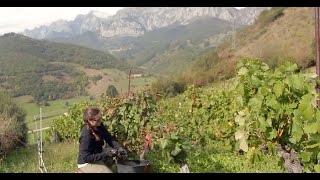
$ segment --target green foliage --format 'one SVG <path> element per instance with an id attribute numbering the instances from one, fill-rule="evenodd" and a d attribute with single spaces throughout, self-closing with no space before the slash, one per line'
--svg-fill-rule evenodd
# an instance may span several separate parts
<path id="1" fill-rule="evenodd" d="M 225 141 L 232 148 L 230 142 L 233 138 L 234 130 L 234 125 L 233 114 L 236 110 L 236 104 L 232 102 L 236 97 L 236 93 L 229 91 L 220 91 L 211 89 L 206 91 L 190 86 L 183 96 L 178 97 L 181 99 L 165 100 L 159 102 L 159 116 L 166 122 L 172 122 L 175 126 L 179 127 L 180 136 L 186 137 L 191 142 L 195 145 L 204 146 L 208 139 L 215 139 Z"/>
<path id="2" fill-rule="evenodd" d="M 94 103 L 85 101 L 81 101 L 83 102 L 73 104 L 68 107 L 68 111 L 66 115 L 61 116 L 56 119 L 53 120 L 52 126 L 56 128 L 62 139 L 78 139 L 80 136 L 81 131 L 83 126 L 84 126 L 83 118 L 83 114 L 84 110 L 90 106 L 94 106 Z"/>
<path id="3" fill-rule="evenodd" d="M 263 153 L 261 151 L 252 148 L 248 154 L 244 155 L 240 155 L 235 152 L 229 151 L 228 150 L 222 151 L 221 147 L 225 147 L 225 144 L 220 141 L 212 141 L 210 144 L 202 149 L 196 150 L 194 151 L 193 156 L 188 157 L 187 161 L 191 172 L 206 173 L 253 173 L 283 173 L 285 172 L 284 168 L 279 165 L 280 158 Z"/>
<path id="4" fill-rule="evenodd" d="M 5 91 L 1 89 L 0 90 L 0 145 L 0 159 L 1 161 L 1 157 L 6 155 L 16 148 L 25 145 L 27 136 L 27 128 L 25 123 L 25 119 L 26 113 L 15 103 L 13 101 L 10 95 Z"/>
<path id="5" fill-rule="evenodd" d="M 183 81 L 177 81 L 166 78 L 167 79 L 159 79 L 153 83 L 151 88 L 152 88 L 155 93 L 158 93 L 162 95 L 163 97 L 170 98 L 182 93 L 186 90 L 187 86 L 185 82 Z"/>
<path id="6" fill-rule="evenodd" d="M 161 139 L 161 142 L 153 140 L 151 145 L 151 149 L 158 149 L 159 152 L 169 160 L 174 160 L 180 162 L 184 157 L 185 149 L 189 148 L 188 144 L 182 139 L 178 135 L 177 129 L 169 124 L 159 124 L 156 114 L 157 110 L 156 111 L 155 97 L 148 91 L 142 91 L 136 94 L 132 94 L 128 97 L 121 97 L 117 98 L 103 97 L 96 105 L 103 110 L 103 121 L 112 135 L 128 149 L 132 153 L 137 155 L 141 153 L 145 147 L 145 137 L 150 136 L 154 139 Z M 68 113 L 66 116 L 62 116 L 54 120 L 53 125 L 57 130 L 63 139 L 76 139 L 79 137 L 83 123 L 82 118 L 83 111 L 86 107 L 94 105 L 92 103 L 82 102 L 69 107 Z M 176 132 L 171 132 L 172 129 Z"/>
<path id="7" fill-rule="evenodd" d="M 312 137 L 319 135 L 319 120 L 317 116 L 320 112 L 316 107 L 315 99 L 316 95 L 314 91 L 316 74 L 297 74 L 298 68 L 296 64 L 288 63 L 272 71 L 266 64 L 261 62 L 256 59 L 243 59 L 237 66 L 238 70 L 239 82 L 237 88 L 241 95 L 240 99 L 243 104 L 243 107 L 236 117 L 236 121 L 239 126 L 237 128 L 236 139 L 240 140 L 240 149 L 248 152 L 248 141 L 250 146 L 262 144 L 269 141 L 282 144 L 287 144 L 301 154 L 302 161 L 304 165 L 305 171 L 315 171 L 314 167 L 317 163 L 316 156 L 319 152 L 319 148 L 315 144 L 320 142 Z"/>
<path id="8" fill-rule="evenodd" d="M 114 85 L 109 85 L 106 91 L 106 95 L 113 98 L 119 95 L 118 91 L 117 90 Z"/>
<path id="9" fill-rule="evenodd" d="M 159 152 L 161 157 L 169 161 L 173 161 L 178 163 L 183 161 L 186 155 L 186 150 L 190 148 L 185 139 L 179 136 L 180 132 L 173 124 L 167 123 L 161 123 L 157 115 L 158 110 L 156 105 L 155 96 L 148 90 L 140 91 L 127 97 L 121 97 L 118 99 L 107 98 L 99 103 L 104 106 L 106 112 L 104 118 L 106 120 L 106 124 L 110 132 L 131 152 L 136 155 L 141 153 L 147 145 L 145 144 L 147 139 L 151 140 L 149 147 L 153 150 Z"/>
<path id="10" fill-rule="evenodd" d="M 227 148 L 226 144 L 222 141 L 216 140 L 209 141 L 206 145 L 200 148 L 195 148 L 190 151 L 190 155 L 186 157 L 186 162 L 191 172 L 200 173 L 285 173 L 285 169 L 281 166 L 279 157 L 260 152 L 256 150 L 257 155 L 251 154 L 250 156 L 244 155 L 240 155 Z M 172 162 L 168 162 L 167 159 L 159 158 L 159 152 L 151 152 L 147 153 L 147 158 L 153 160 L 152 168 L 154 172 L 165 173 L 176 173 L 180 171 L 178 165 Z"/>
<path id="11" fill-rule="evenodd" d="M 319 132 L 319 125 L 316 116 L 314 86 L 315 88 L 315 74 L 298 74 L 298 67 L 294 64 L 288 63 L 278 68 L 274 71 L 270 70 L 266 64 L 261 62 L 256 59 L 245 59 L 238 64 L 238 80 L 236 89 L 232 89 L 221 92 L 212 92 L 208 93 L 203 90 L 190 87 L 183 95 L 176 98 L 170 102 L 168 100 L 161 102 L 159 111 L 161 119 L 163 119 L 167 122 L 172 122 L 180 128 L 180 136 L 188 136 L 195 146 L 205 146 L 209 139 L 219 140 L 226 143 L 226 145 L 235 150 L 241 149 L 246 152 L 248 160 L 253 161 L 261 161 L 261 148 L 267 145 L 270 153 L 276 155 L 276 149 L 272 143 L 288 144 L 299 153 L 312 149 L 312 153 L 303 162 L 305 171 L 316 171 L 317 167 L 316 157 L 319 152 L 319 139 L 317 140 Z"/>
<path id="12" fill-rule="evenodd" d="M 129 149 L 129 151 L 135 154 L 141 153 L 144 148 L 144 140 L 147 131 L 150 131 L 150 126 L 147 130 L 147 125 L 151 123 L 156 120 L 154 115 L 155 111 L 155 106 L 154 97 L 147 91 L 141 91 L 136 94 L 132 94 L 127 97 L 123 96 L 116 99 L 106 97 L 100 101 L 100 105 L 105 109 L 105 116 L 103 117 L 106 122 L 108 129 L 118 140 L 120 142 Z"/>
<path id="13" fill-rule="evenodd" d="M 191 86 L 182 94 L 170 99 L 164 99 L 157 102 L 156 97 L 148 91 L 144 91 L 125 97 L 114 98 L 104 97 L 98 104 L 104 111 L 103 119 L 111 133 L 132 153 L 136 155 L 140 154 L 144 148 L 146 139 L 151 139 L 151 153 L 148 157 L 154 161 L 159 171 L 166 171 L 164 166 L 168 166 L 169 171 L 176 171 L 177 167 L 175 163 L 181 164 L 186 163 L 197 164 L 191 168 L 201 172 L 209 170 L 234 172 L 224 169 L 218 164 L 210 166 L 212 162 L 217 163 L 216 157 L 229 161 L 233 168 L 247 166 L 254 168 L 262 162 L 276 162 L 272 161 L 277 152 L 277 144 L 285 144 L 298 152 L 305 172 L 319 172 L 319 148 L 320 140 L 319 131 L 320 113 L 315 104 L 316 95 L 314 91 L 316 74 L 299 74 L 297 64 L 288 63 L 272 71 L 266 64 L 256 59 L 243 59 L 237 66 L 238 70 L 236 82 L 229 88 L 220 89 L 212 88 L 203 89 Z M 245 153 L 241 158 L 245 159 L 247 163 L 232 164 L 229 158 L 217 156 L 208 156 L 216 152 L 227 153 L 231 157 L 235 157 L 232 152 L 241 150 Z M 73 126 L 68 124 L 69 137 L 76 138 L 80 130 L 79 126 Z M 78 113 L 71 119 L 80 119 L 82 112 L 76 106 L 73 111 Z M 236 171 L 245 172 L 252 172 L 252 169 L 241 168 Z M 215 144 L 221 148 L 212 148 Z M 82 103 L 81 110 L 86 106 Z M 77 130 L 71 130 L 71 126 Z M 284 169 L 277 169 L 278 172 Z M 153 156 L 155 152 L 158 156 Z"/>

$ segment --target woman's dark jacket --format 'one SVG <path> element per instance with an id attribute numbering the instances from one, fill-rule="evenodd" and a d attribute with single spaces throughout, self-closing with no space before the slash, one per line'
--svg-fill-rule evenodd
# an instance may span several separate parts
<path id="1" fill-rule="evenodd" d="M 96 128 L 98 129 L 94 132 L 101 137 L 101 141 L 96 141 L 96 140 L 91 131 L 85 126 L 83 127 L 79 140 L 80 144 L 79 147 L 78 164 L 91 163 L 93 163 L 100 160 L 106 160 L 108 156 L 107 155 L 103 150 L 104 141 L 105 141 L 113 148 L 118 149 L 120 146 L 112 137 L 110 133 L 107 130 L 105 126 L 101 123 L 101 125 Z"/>

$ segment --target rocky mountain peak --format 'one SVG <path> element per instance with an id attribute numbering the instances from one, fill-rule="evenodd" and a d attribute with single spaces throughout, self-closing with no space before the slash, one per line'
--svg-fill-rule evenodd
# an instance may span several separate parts
<path id="1" fill-rule="evenodd" d="M 63 20 L 55 22 L 48 26 L 41 26 L 32 30 L 25 30 L 24 34 L 31 37 L 40 39 L 44 38 L 67 37 L 71 37 L 88 32 L 95 32 L 99 36 L 110 38 L 113 37 L 124 37 L 128 36 L 135 37 L 140 36 L 147 32 L 174 24 L 181 25 L 186 25 L 190 23 L 198 17 L 213 17 L 233 22 L 235 22 L 240 25 L 244 25 L 253 23 L 255 18 L 262 10 L 267 9 L 266 7 L 250 7 L 239 10 L 232 7 L 133 7 L 129 8 L 125 8 L 118 11 L 115 15 L 111 16 L 106 13 L 95 11 L 91 11 L 86 15 L 79 15 L 72 21 L 68 22 Z"/>

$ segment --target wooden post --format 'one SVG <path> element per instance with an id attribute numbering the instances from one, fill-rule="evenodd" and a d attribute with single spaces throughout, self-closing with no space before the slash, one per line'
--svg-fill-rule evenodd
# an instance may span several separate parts
<path id="1" fill-rule="evenodd" d="M 320 70 L 320 43 L 320 39 L 319 22 L 319 7 L 315 7 L 315 32 L 316 48 L 316 66 L 317 80 L 316 91 L 318 95 L 320 92 L 320 87 L 319 83 L 320 77 L 319 78 Z M 318 108 L 320 108 L 320 99 L 318 98 L 316 99 Z"/>
<path id="2" fill-rule="evenodd" d="M 131 74 L 131 70 L 130 68 L 129 75 L 129 79 L 128 92 L 128 97 L 130 94 L 130 86 Z"/>

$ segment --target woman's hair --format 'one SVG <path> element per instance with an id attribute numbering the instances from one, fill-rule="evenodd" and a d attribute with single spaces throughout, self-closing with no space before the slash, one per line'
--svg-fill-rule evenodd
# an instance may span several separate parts
<path id="1" fill-rule="evenodd" d="M 100 109 L 94 107 L 91 107 L 87 108 L 84 112 L 83 117 L 83 121 L 87 123 L 89 119 L 90 120 L 99 120 L 102 116 L 100 112 Z"/>
<path id="2" fill-rule="evenodd" d="M 89 120 L 99 120 L 102 116 L 99 109 L 94 107 L 90 107 L 88 108 L 84 111 L 83 118 L 84 122 L 87 124 L 87 128 L 91 131 L 92 135 L 95 137 L 96 141 L 100 141 L 101 139 L 101 137 L 97 134 L 96 134 L 88 121 Z"/>

